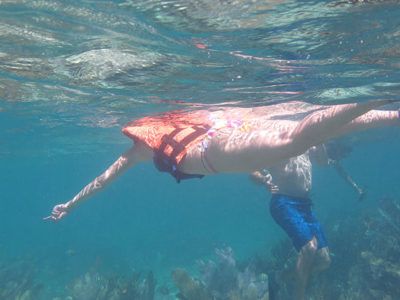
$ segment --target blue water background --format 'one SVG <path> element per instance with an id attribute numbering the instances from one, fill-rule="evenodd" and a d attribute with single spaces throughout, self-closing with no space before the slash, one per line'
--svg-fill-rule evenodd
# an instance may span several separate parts
<path id="1" fill-rule="evenodd" d="M 3 264 L 18 259 L 32 260 L 36 266 L 38 278 L 46 282 L 46 297 L 62 295 L 64 286 L 76 277 L 92 269 L 126 273 L 134 269 L 153 270 L 160 281 L 169 280 L 171 270 L 179 265 L 194 270 L 196 260 L 212 257 L 215 248 L 231 246 L 239 259 L 245 259 L 256 253 L 265 253 L 285 236 L 273 222 L 267 210 L 269 193 L 251 182 L 246 174 L 211 176 L 178 184 L 169 175 L 157 173 L 151 163 L 137 166 L 56 225 L 42 220 L 56 203 L 67 201 L 118 157 L 131 143 L 119 130 L 129 120 L 148 114 L 177 108 L 221 104 L 248 106 L 288 101 L 296 99 L 316 103 L 342 103 L 381 98 L 399 99 L 400 83 L 400 9 L 396 3 L 349 3 L 337 1 L 279 1 L 267 4 L 263 1 L 34 1 L 0 1 L 0 202 L 0 260 Z M 367 202 L 358 203 L 355 194 L 332 169 L 315 167 L 313 199 L 322 223 L 372 210 L 382 195 L 399 196 L 399 128 L 387 128 L 354 135 L 345 139 L 355 149 L 342 163 L 356 180 L 368 190 Z"/>

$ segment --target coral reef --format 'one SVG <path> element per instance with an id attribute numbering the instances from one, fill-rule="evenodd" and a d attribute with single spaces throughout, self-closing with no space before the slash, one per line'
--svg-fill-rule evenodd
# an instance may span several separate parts
<path id="1" fill-rule="evenodd" d="M 179 290 L 178 298 L 182 299 L 199 300 L 209 300 L 213 299 L 218 300 L 268 300 L 268 275 L 261 273 L 257 273 L 250 263 L 242 270 L 238 267 L 231 248 L 216 249 L 217 261 L 199 261 L 200 278 L 193 279 L 184 269 L 178 269 L 173 272 L 173 279 Z"/>
<path id="2" fill-rule="evenodd" d="M 140 273 L 136 272 L 128 279 L 122 277 L 116 276 L 108 278 L 96 272 L 89 272 L 78 278 L 68 287 L 67 292 L 68 296 L 64 300 L 79 300 L 83 299 L 88 300 L 126 300 L 131 299 L 150 300 L 154 299 L 154 295 L 156 283 L 152 272 L 149 272 L 143 280 Z"/>
<path id="3" fill-rule="evenodd" d="M 211 295 L 204 284 L 200 281 L 192 278 L 185 269 L 178 268 L 173 271 L 172 274 L 173 279 L 177 286 L 180 291 L 177 297 L 180 299 L 190 299 L 203 300 L 212 299 Z"/>

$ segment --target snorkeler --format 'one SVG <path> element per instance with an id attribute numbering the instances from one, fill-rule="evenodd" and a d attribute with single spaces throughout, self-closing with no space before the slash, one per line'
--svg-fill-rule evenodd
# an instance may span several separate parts
<path id="1" fill-rule="evenodd" d="M 357 193 L 360 199 L 364 196 L 364 192 L 344 169 L 340 164 L 340 160 L 349 153 L 349 149 L 344 147 L 340 148 L 334 142 L 312 147 L 303 154 L 278 163 L 271 167 L 251 174 L 251 178 L 257 183 L 265 185 L 272 195 L 270 202 L 270 212 L 274 220 L 286 233 L 291 239 L 294 246 L 298 253 L 295 269 L 294 292 L 294 299 L 304 299 L 306 287 L 311 275 L 319 272 L 329 267 L 330 263 L 329 249 L 325 235 L 319 222 L 312 211 L 312 202 L 310 198 L 312 183 L 312 162 L 322 165 L 333 165 L 340 175 Z M 276 275 L 271 274 L 270 283 L 270 296 L 271 300 L 275 299 L 274 295 L 277 291 Z"/>
<path id="2" fill-rule="evenodd" d="M 381 125 L 399 124 L 399 112 L 374 110 L 378 107 L 395 102 L 391 100 L 378 100 L 369 102 L 334 105 L 314 105 L 302 102 L 292 102 L 249 108 L 216 108 L 212 110 L 186 111 L 174 111 L 155 116 L 145 117 L 131 122 L 123 128 L 123 133 L 133 139 L 134 145 L 117 159 L 106 171 L 87 185 L 67 203 L 55 205 L 50 216 L 43 219 L 58 220 L 62 218 L 80 203 L 92 196 L 129 168 L 141 162 L 153 160 L 158 169 L 172 174 L 178 182 L 183 179 L 218 173 L 251 173 L 262 168 L 267 168 L 288 158 L 302 154 L 311 147 L 322 143 L 330 139 L 353 131 Z"/>

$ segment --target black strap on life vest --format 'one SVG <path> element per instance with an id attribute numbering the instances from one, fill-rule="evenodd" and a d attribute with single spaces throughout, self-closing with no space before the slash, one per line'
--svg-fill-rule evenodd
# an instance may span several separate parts
<path id="1" fill-rule="evenodd" d="M 182 172 L 178 170 L 177 156 L 186 150 L 187 145 L 200 136 L 206 133 L 210 128 L 206 126 L 192 126 L 191 128 L 195 130 L 186 136 L 179 142 L 174 139 L 176 135 L 186 128 L 177 128 L 170 133 L 163 136 L 161 145 L 158 149 L 154 151 L 154 155 L 153 160 L 155 165 L 159 171 L 164 172 L 169 172 L 176 180 L 179 184 L 181 180 L 195 178 L 201 178 L 205 175 L 195 174 L 187 174 Z M 170 146 L 172 149 L 172 151 L 168 156 L 165 152 L 166 146 Z"/>

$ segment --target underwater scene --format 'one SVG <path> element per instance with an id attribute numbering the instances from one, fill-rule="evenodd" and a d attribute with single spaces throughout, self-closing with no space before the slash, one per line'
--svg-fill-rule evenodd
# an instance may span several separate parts
<path id="1" fill-rule="evenodd" d="M 400 5 L 399 1 L 329 0 L 117 0 L 113 1 L 75 0 L 0 0 L 0 300 L 127 300 L 185 300 L 400 299 Z M 179 182 L 150 160 L 130 167 L 126 160 L 133 141 L 120 131 L 130 121 L 170 111 L 235 111 L 241 108 L 253 111 L 265 107 L 285 108 L 295 102 L 317 108 L 294 115 L 289 112 L 276 122 L 300 123 L 325 107 L 355 103 L 360 106 L 374 100 L 385 100 L 386 105 L 376 108 L 391 119 L 374 128 L 374 117 L 362 119 L 368 130 L 340 134 L 335 132 L 297 153 L 267 166 L 260 161 L 259 179 L 247 171 L 216 172 L 202 157 L 215 133 L 209 129 L 199 147 L 206 176 Z M 328 159 L 326 164 L 311 163 L 310 146 L 323 148 Z M 272 208 L 276 195 L 293 196 L 296 209 L 289 208 L 288 203 Z M 230 128 L 251 136 L 257 130 L 232 122 Z M 71 212 L 57 205 L 71 200 L 84 202 Z M 273 127 L 269 133 L 279 140 L 285 134 Z M 177 176 L 177 165 L 168 165 L 170 173 Z M 108 184 L 120 170 L 126 172 Z M 288 153 L 296 152 L 288 145 Z"/>

